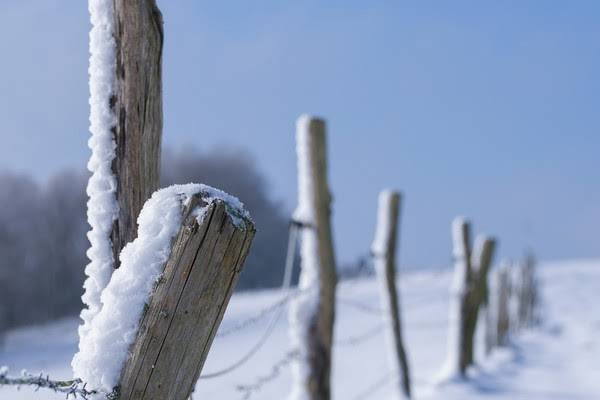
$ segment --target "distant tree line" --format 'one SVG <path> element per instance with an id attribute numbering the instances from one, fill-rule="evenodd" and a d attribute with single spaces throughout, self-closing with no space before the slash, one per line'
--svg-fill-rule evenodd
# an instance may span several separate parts
<path id="1" fill-rule="evenodd" d="M 25 175 L 8 172 L 0 173 L 0 331 L 16 326 L 41 322 L 69 315 L 77 315 L 82 306 L 80 298 L 84 279 L 84 268 L 88 261 L 85 253 L 88 247 L 85 190 L 88 174 L 69 170 L 55 175 L 42 185 Z M 251 157 L 243 151 L 221 150 L 207 154 L 189 149 L 177 152 L 166 150 L 163 157 L 161 184 L 165 186 L 178 183 L 198 182 L 217 187 L 239 197 L 250 211 L 258 230 L 238 285 L 239 289 L 263 288 L 276 286 L 281 282 L 287 242 L 288 218 L 282 205 L 270 196 L 268 185 Z"/>

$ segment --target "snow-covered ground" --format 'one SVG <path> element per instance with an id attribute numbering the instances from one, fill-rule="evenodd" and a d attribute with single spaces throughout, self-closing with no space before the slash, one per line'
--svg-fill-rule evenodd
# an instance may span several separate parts
<path id="1" fill-rule="evenodd" d="M 467 399 L 590 400 L 600 398 L 600 314 L 596 310 L 600 297 L 600 261 L 576 261 L 544 264 L 539 269 L 542 287 L 544 321 L 540 327 L 521 333 L 510 348 L 495 352 L 490 358 L 481 361 L 468 382 L 435 385 L 435 379 L 446 356 L 446 345 L 449 286 L 452 275 L 448 272 L 408 272 L 401 276 L 401 293 L 405 334 L 415 391 L 414 397 L 418 399 Z M 343 282 L 339 287 L 334 356 L 333 390 L 335 399 L 386 399 L 398 378 L 389 373 L 386 354 L 386 342 L 379 315 L 378 285 L 373 279 Z M 31 372 L 45 372 L 56 378 L 71 377 L 70 361 L 77 348 L 77 319 L 67 319 L 51 324 L 12 331 L 0 352 L 0 365 L 8 365 L 14 375 L 25 367 Z M 194 399 L 243 399 L 245 394 L 237 389 L 237 385 L 251 385 L 261 378 L 273 377 L 251 393 L 250 399 L 284 399 L 290 385 L 289 365 L 273 368 L 289 349 L 286 309 L 275 330 L 262 349 L 239 369 L 220 377 L 199 381 Z M 216 339 L 204 370 L 209 374 L 235 362 L 253 346 L 264 332 L 275 312 L 271 312 L 259 321 Z M 276 290 L 234 295 L 221 327 L 221 332 L 227 332 L 282 297 Z M 4 387 L 0 391 L 0 399 L 28 400 L 37 399 L 63 399 L 64 395 L 24 388 L 20 390 Z"/>

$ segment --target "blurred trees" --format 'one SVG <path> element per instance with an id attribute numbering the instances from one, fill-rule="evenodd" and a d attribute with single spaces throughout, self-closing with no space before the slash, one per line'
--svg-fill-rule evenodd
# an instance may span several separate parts
<path id="1" fill-rule="evenodd" d="M 190 149 L 173 152 L 168 150 L 163 153 L 161 186 L 190 183 L 203 183 L 223 190 L 239 198 L 250 212 L 257 228 L 257 232 L 238 284 L 237 289 L 274 287 L 282 282 L 288 235 L 288 220 L 282 204 L 275 201 L 270 197 L 269 189 L 265 180 L 258 170 L 253 159 L 246 152 L 221 149 L 208 153 L 201 153 Z"/>
<path id="2" fill-rule="evenodd" d="M 77 315 L 82 306 L 80 299 L 84 277 L 84 268 L 88 261 L 85 255 L 88 245 L 86 234 L 89 228 L 86 219 L 86 193 L 87 174 L 73 171 L 66 171 L 52 177 L 42 186 L 28 176 L 5 172 L 0 174 L 0 331 L 15 326 L 41 322 L 68 315 Z M 242 289 L 272 287 L 281 283 L 287 240 L 287 218 L 281 204 L 271 199 L 265 179 L 259 172 L 252 158 L 244 152 L 227 150 L 204 154 L 193 150 L 174 152 L 166 150 L 162 166 L 162 185 L 193 182 L 204 183 L 224 190 L 240 198 L 253 215 L 258 231 L 238 285 Z"/>

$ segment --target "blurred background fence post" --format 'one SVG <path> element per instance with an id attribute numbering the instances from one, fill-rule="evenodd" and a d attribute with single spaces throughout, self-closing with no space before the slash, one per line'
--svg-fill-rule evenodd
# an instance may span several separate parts
<path id="1" fill-rule="evenodd" d="M 399 298 L 396 285 L 396 255 L 401 196 L 399 192 L 383 191 L 379 194 L 377 225 L 372 250 L 376 272 L 380 283 L 380 291 L 384 322 L 389 332 L 389 343 L 392 349 L 389 353 L 393 371 L 397 373 L 399 388 L 403 398 L 411 398 L 411 392 L 410 375 L 407 357 L 402 338 L 402 329 Z"/>
<path id="2" fill-rule="evenodd" d="M 511 268 L 509 262 L 504 262 L 496 272 L 496 305 L 497 309 L 496 314 L 496 345 L 501 347 L 507 345 L 509 331 L 510 329 L 510 300 L 511 284 L 510 280 L 511 274 Z"/>
<path id="3" fill-rule="evenodd" d="M 484 314 L 488 303 L 489 290 L 488 287 L 488 274 L 491 264 L 495 246 L 495 241 L 482 235 L 478 235 L 475 241 L 471 264 L 473 269 L 471 275 L 468 304 L 469 311 L 467 317 L 469 320 L 467 324 L 466 339 L 466 350 L 467 358 L 466 362 L 467 366 L 474 364 L 475 343 L 474 342 L 480 314 Z M 480 313 L 480 308 L 484 309 Z"/>
<path id="4" fill-rule="evenodd" d="M 299 194 L 298 207 L 294 215 L 295 221 L 302 227 L 300 237 L 300 249 L 301 269 L 299 281 L 299 288 L 302 292 L 294 301 L 291 308 L 291 335 L 299 349 L 299 357 L 292 364 L 294 373 L 291 399 L 327 400 L 331 398 L 331 375 L 332 347 L 335 307 L 336 270 L 331 223 L 331 196 L 327 178 L 326 122 L 322 119 L 304 115 L 297 120 L 297 139 Z"/>
<path id="5" fill-rule="evenodd" d="M 535 266 L 535 261 L 533 255 L 529 253 L 519 266 L 520 271 L 519 294 L 519 304 L 518 308 L 519 324 L 520 328 L 525 328 L 531 326 L 535 321 L 536 291 Z"/>
<path id="6" fill-rule="evenodd" d="M 452 224 L 452 233 L 454 268 L 453 280 L 451 284 L 450 293 L 449 327 L 447 357 L 441 378 L 446 379 L 451 378 L 457 375 L 464 376 L 468 365 L 469 358 L 467 340 L 469 304 L 469 294 L 472 271 L 470 241 L 470 223 L 462 217 L 456 217 Z"/>

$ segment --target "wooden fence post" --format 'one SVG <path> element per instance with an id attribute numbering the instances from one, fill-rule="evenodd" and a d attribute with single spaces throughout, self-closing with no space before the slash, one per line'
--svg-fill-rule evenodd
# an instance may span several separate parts
<path id="1" fill-rule="evenodd" d="M 505 263 L 497 270 L 496 279 L 496 292 L 497 290 L 496 299 L 497 303 L 496 318 L 496 344 L 499 346 L 505 346 L 507 343 L 510 326 L 510 311 L 509 307 L 510 295 L 510 264 Z"/>
<path id="2" fill-rule="evenodd" d="M 114 31 L 116 46 L 116 92 L 110 102 L 117 118 L 114 133 L 116 152 L 112 167 L 117 184 L 116 196 L 119 207 L 118 217 L 114 222 L 111 236 L 115 266 L 119 266 L 119 255 L 123 247 L 137 236 L 137 218 L 145 202 L 159 187 L 159 183 L 162 125 L 162 65 L 163 27 L 162 17 L 155 0 L 114 0 Z"/>
<path id="3" fill-rule="evenodd" d="M 292 364 L 294 381 L 291 395 L 292 399 L 327 400 L 331 398 L 330 380 L 331 371 L 332 344 L 335 307 L 336 268 L 330 219 L 330 209 L 331 197 L 327 179 L 326 142 L 325 120 L 308 116 L 301 116 L 297 123 L 297 140 L 299 191 L 299 202 L 293 218 L 302 226 L 300 251 L 301 265 L 299 289 L 303 291 L 293 302 L 290 312 L 292 343 L 298 347 L 299 357 Z"/>
<path id="4" fill-rule="evenodd" d="M 474 362 L 474 340 L 479 318 L 479 309 L 483 307 L 487 307 L 489 294 L 488 277 L 488 273 L 491 265 L 495 244 L 495 240 L 479 235 L 476 239 L 471 264 L 473 268 L 469 284 L 470 290 L 469 289 L 468 307 L 469 311 L 467 315 L 468 322 L 465 327 L 467 327 L 465 344 L 466 346 L 466 364 L 471 366 Z"/>
<path id="5" fill-rule="evenodd" d="M 488 292 L 487 278 L 493 254 L 495 244 L 494 240 L 482 236 L 478 238 L 476 251 L 472 255 L 470 222 L 460 217 L 454 220 L 452 225 L 453 253 L 455 265 L 454 276 L 451 291 L 450 318 L 450 326 L 448 346 L 448 355 L 445 367 L 442 373 L 442 379 L 450 378 L 456 375 L 465 376 L 467 368 L 474 363 L 474 340 L 478 319 L 479 307 L 487 302 Z"/>
<path id="6" fill-rule="evenodd" d="M 182 226 L 173 242 L 171 254 L 140 323 L 137 337 L 121 374 L 120 400 L 164 399 L 175 400 L 184 400 L 189 397 L 198 378 L 236 283 L 255 232 L 253 223 L 242 215 L 233 215 L 229 206 L 224 201 L 205 198 L 202 192 L 194 195 L 185 207 Z M 207 207 L 200 221 L 195 211 L 199 206 Z"/>
<path id="7" fill-rule="evenodd" d="M 519 274 L 518 311 L 519 328 L 530 326 L 534 320 L 534 313 L 536 293 L 536 286 L 534 272 L 534 260 L 532 255 L 528 254 L 523 262 L 519 267 Z"/>
<path id="8" fill-rule="evenodd" d="M 378 213 L 376 233 L 372 248 L 376 271 L 380 282 L 383 308 L 385 312 L 384 319 L 390 333 L 390 339 L 393 350 L 390 354 L 393 368 L 398 374 L 401 393 L 406 398 L 411 398 L 411 390 L 409 370 L 406 352 L 403 344 L 400 314 L 400 308 L 396 285 L 396 255 L 397 229 L 401 196 L 399 192 L 383 191 L 379 195 Z"/>
<path id="9" fill-rule="evenodd" d="M 472 271 L 470 241 L 470 223 L 463 218 L 457 217 L 452 224 L 453 255 L 454 261 L 454 275 L 450 290 L 450 299 L 448 343 L 448 352 L 446 361 L 440 377 L 443 380 L 453 378 L 457 375 L 464 376 L 468 365 L 467 342 L 469 303 L 469 294 Z"/>

